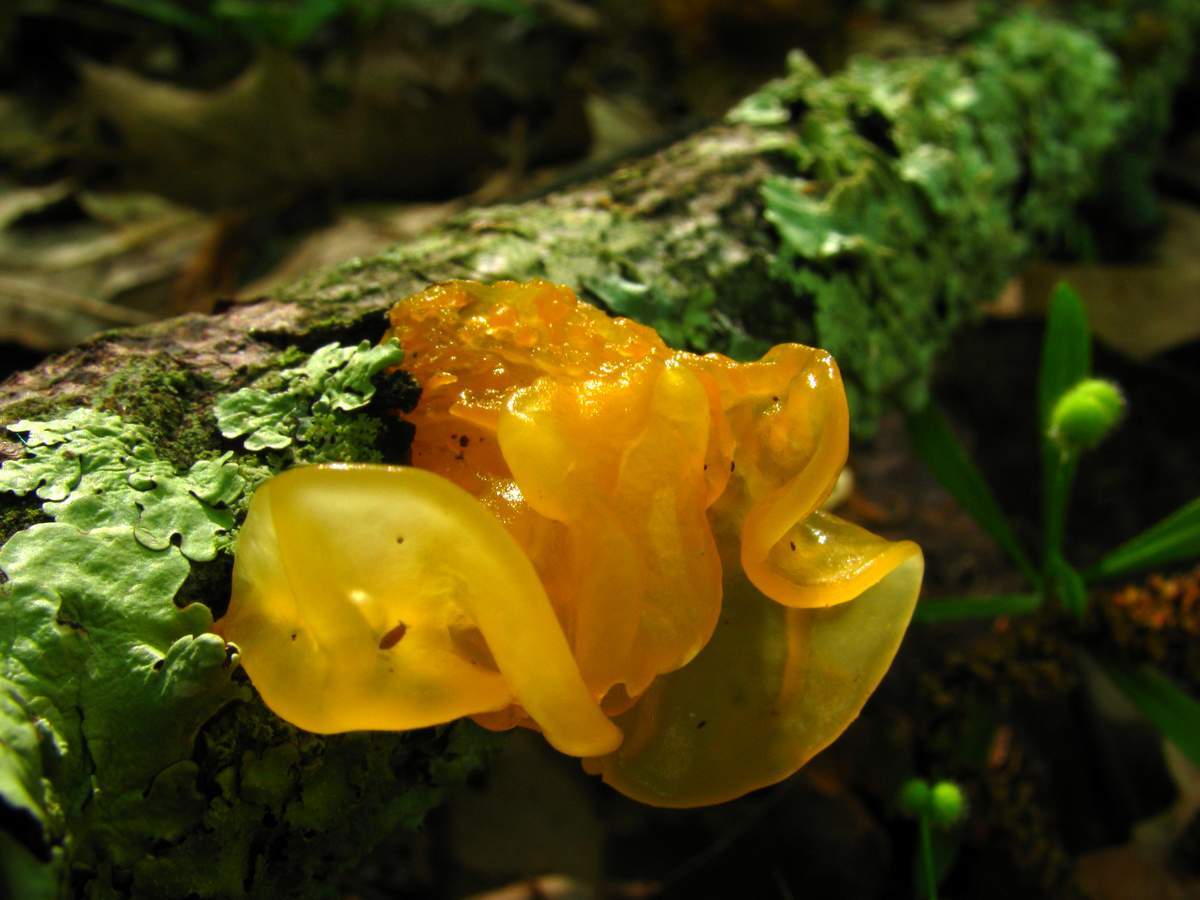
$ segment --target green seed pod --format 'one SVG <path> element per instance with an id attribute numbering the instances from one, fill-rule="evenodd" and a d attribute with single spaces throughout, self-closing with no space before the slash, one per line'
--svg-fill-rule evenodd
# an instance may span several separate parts
<path id="1" fill-rule="evenodd" d="M 956 824 L 964 818 L 967 810 L 966 799 L 960 787 L 952 781 L 940 781 L 933 785 L 929 792 L 929 798 L 928 807 L 932 821 L 939 826 L 947 827 Z"/>
<path id="2" fill-rule="evenodd" d="M 930 790 L 929 784 L 923 779 L 914 777 L 907 780 L 903 783 L 897 796 L 897 802 L 900 809 L 909 816 L 918 817 L 924 815 L 929 810 Z"/>
<path id="3" fill-rule="evenodd" d="M 1118 422 L 1125 408 L 1125 399 L 1119 388 L 1111 382 L 1098 379 L 1085 379 L 1064 393 L 1055 404 L 1050 416 L 1049 429 L 1051 437 L 1067 452 L 1076 453 L 1094 448 L 1108 435 Z"/>

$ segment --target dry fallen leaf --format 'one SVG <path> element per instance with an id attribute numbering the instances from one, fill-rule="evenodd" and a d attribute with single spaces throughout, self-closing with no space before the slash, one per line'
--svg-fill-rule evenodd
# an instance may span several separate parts
<path id="1" fill-rule="evenodd" d="M 339 213 L 335 221 L 300 238 L 270 271 L 237 289 L 237 300 L 248 301 L 266 295 L 295 282 L 303 275 L 339 264 L 356 257 L 368 257 L 381 253 L 395 243 L 412 237 L 444 220 L 468 204 L 469 198 L 438 203 L 381 204 L 347 207 Z"/>
<path id="2" fill-rule="evenodd" d="M 208 227 L 202 216 L 152 196 L 129 194 L 99 194 L 80 192 L 67 181 L 40 187 L 0 187 L 0 339 L 47 351 L 63 349 L 99 330 L 148 322 L 175 312 L 164 299 L 171 281 L 200 244 Z M 57 210 L 51 223 L 41 222 L 38 217 Z"/>
<path id="3" fill-rule="evenodd" d="M 406 65 L 395 56 L 368 56 L 335 77 L 316 74 L 295 58 L 266 52 L 237 78 L 220 88 L 202 91 L 150 80 L 126 70 L 90 62 L 81 65 L 83 103 L 93 119 L 116 137 L 109 152 L 121 160 L 127 182 L 207 209 L 252 204 L 256 208 L 309 191 L 338 186 L 341 190 L 375 195 L 427 195 L 457 184 L 497 157 L 492 140 L 484 130 L 467 77 L 451 85 L 430 82 L 431 74 L 416 63 Z"/>
<path id="4" fill-rule="evenodd" d="M 1064 279 L 1076 289 L 1086 306 L 1093 329 L 1101 341 L 1135 359 L 1144 359 L 1200 337 L 1200 210 L 1180 203 L 1165 204 L 1166 227 L 1152 262 L 1145 264 L 1097 265 L 1037 263 L 1025 275 L 1025 293 L 1028 305 L 1043 311 L 1053 286 Z"/>
<path id="5" fill-rule="evenodd" d="M 1134 898 L 1153 898 L 1157 900 L 1195 900 L 1200 894 L 1200 884 L 1194 879 L 1184 879 L 1172 873 L 1161 859 L 1157 858 L 1135 843 L 1106 848 L 1081 855 L 1077 864 L 1077 876 L 1086 894 L 1096 900 L 1130 900 Z"/>

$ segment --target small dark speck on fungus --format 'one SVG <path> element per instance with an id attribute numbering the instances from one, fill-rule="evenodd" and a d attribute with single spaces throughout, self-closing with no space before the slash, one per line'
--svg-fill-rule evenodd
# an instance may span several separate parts
<path id="1" fill-rule="evenodd" d="M 387 650 L 393 647 L 405 636 L 407 629 L 407 624 L 400 622 L 381 637 L 378 645 L 380 650 Z"/>

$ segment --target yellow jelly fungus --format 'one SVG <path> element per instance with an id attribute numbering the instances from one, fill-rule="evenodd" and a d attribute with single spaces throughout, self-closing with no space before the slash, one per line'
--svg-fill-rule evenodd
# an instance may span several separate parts
<path id="1" fill-rule="evenodd" d="M 411 467 L 318 466 L 289 471 L 258 489 L 238 542 L 231 609 L 217 629 L 240 648 L 243 663 L 267 704 L 284 718 L 308 730 L 408 729 L 470 715 L 488 728 L 533 727 L 624 794 L 655 805 L 683 807 L 722 802 L 789 776 L 848 727 L 891 663 L 915 605 L 924 565 L 916 544 L 888 542 L 821 510 L 846 459 L 848 440 L 847 404 L 837 367 L 823 350 L 781 344 L 752 364 L 672 350 L 650 329 L 583 304 L 565 287 L 539 281 L 490 285 L 456 282 L 434 286 L 394 306 L 389 333 L 405 348 L 405 367 L 421 384 Z"/>

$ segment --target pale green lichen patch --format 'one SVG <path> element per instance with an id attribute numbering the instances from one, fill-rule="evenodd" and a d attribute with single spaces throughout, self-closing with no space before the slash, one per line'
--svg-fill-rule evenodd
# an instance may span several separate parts
<path id="1" fill-rule="evenodd" d="M 53 520 L 16 532 L 0 549 L 0 569 L 7 580 L 0 591 L 0 726 L 4 750 L 0 765 L 0 803 L 27 817 L 21 843 L 38 858 L 59 858 L 84 871 L 135 859 L 188 820 L 188 808 L 163 794 L 164 774 L 189 761 L 196 731 L 223 706 L 245 692 L 231 679 L 235 666 L 223 640 L 210 632 L 213 616 L 204 604 L 176 605 L 176 596 L 190 573 L 189 560 L 212 560 L 229 540 L 234 521 L 232 509 L 243 500 L 247 481 L 228 455 L 197 461 L 183 473 L 157 457 L 145 430 L 114 415 L 82 407 L 51 421 L 19 421 L 8 430 L 23 437 L 25 455 L 0 467 L 0 491 L 40 497 L 43 512 Z"/>
<path id="2" fill-rule="evenodd" d="M 376 422 L 344 414 L 365 407 L 375 395 L 375 378 L 384 370 L 398 366 L 404 356 L 395 340 L 378 346 L 365 341 L 354 347 L 334 343 L 319 348 L 302 364 L 271 373 L 261 386 L 251 386 L 219 398 L 214 409 L 219 429 L 226 438 L 241 439 L 247 451 L 280 450 L 296 443 L 308 444 L 313 453 L 303 454 L 305 461 L 318 461 L 311 456 L 335 460 L 339 451 L 355 447 L 360 448 L 373 446 Z"/>
<path id="3" fill-rule="evenodd" d="M 246 422 L 273 424 L 293 436 L 289 446 L 259 454 L 183 454 L 176 465 L 162 456 L 158 431 L 123 416 L 88 408 L 8 426 L 24 453 L 0 466 L 0 491 L 37 501 L 48 521 L 16 531 L 0 549 L 0 886 L 20 896 L 313 896 L 333 893 L 331 876 L 351 865 L 397 827 L 414 827 L 447 786 L 479 766 L 493 739 L 472 726 L 407 735 L 306 736 L 274 717 L 237 672 L 237 655 L 209 629 L 226 595 L 235 527 L 255 485 L 281 467 L 318 457 L 353 459 L 376 455 L 381 423 L 365 406 L 374 401 L 405 407 L 416 400 L 409 382 L 382 373 L 400 361 L 398 347 L 333 346 L 307 356 L 290 350 L 233 405 Z M 273 418 L 271 384 L 288 393 L 292 420 Z M 194 446 L 216 445 L 218 432 L 212 418 Z"/>
<path id="4" fill-rule="evenodd" d="M 229 453 L 217 458 L 199 460 L 183 473 L 156 456 L 145 428 L 124 422 L 119 416 L 82 407 L 50 422 L 20 421 L 9 426 L 9 431 L 24 435 L 25 456 L 0 467 L 0 490 L 22 495 L 32 492 L 44 500 L 43 511 L 54 520 L 84 530 L 122 525 L 130 527 L 138 540 L 150 549 L 164 549 L 177 539 L 185 557 L 198 561 L 211 560 L 229 538 L 234 522 L 231 510 L 244 493 L 247 481 Z"/>
<path id="5" fill-rule="evenodd" d="M 40 827 L 41 844 L 66 848 L 75 868 L 90 871 L 147 854 L 166 829 L 185 825 L 188 809 L 155 801 L 155 787 L 164 772 L 188 759 L 197 729 L 242 690 L 230 679 L 234 667 L 222 639 L 208 632 L 212 621 L 208 608 L 196 603 L 181 609 L 172 602 L 189 571 L 188 562 L 175 546 L 155 551 L 138 542 L 129 524 L 84 531 L 73 525 L 55 522 L 36 525 L 13 536 L 0 550 L 0 566 L 7 578 L 0 603 L 0 681 L 5 689 L 8 724 L 37 739 L 8 745 L 24 766 L 4 765 L 4 771 L 25 773 L 23 789 L 0 780 L 0 802 L 33 815 Z"/>
<path id="6" fill-rule="evenodd" d="M 18 686 L 5 677 L 0 677 L 0 797 L 18 820 L 23 841 L 40 855 L 47 853 L 52 835 L 62 830 L 62 813 L 45 772 L 41 750 L 42 735 L 38 730 L 36 717 L 24 706 L 24 696 Z"/>

